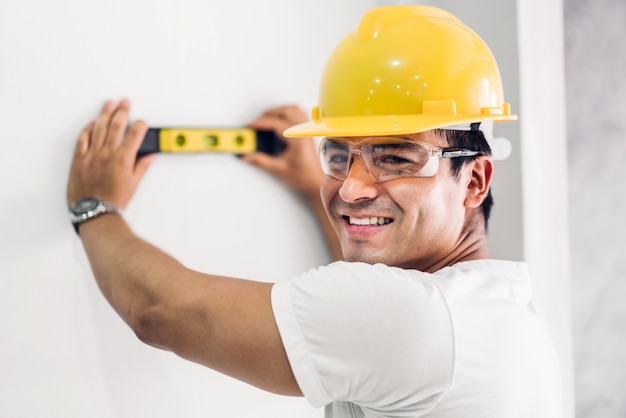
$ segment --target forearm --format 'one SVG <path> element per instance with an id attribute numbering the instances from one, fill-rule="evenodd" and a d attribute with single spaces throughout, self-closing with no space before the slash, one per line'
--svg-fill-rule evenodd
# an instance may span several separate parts
<path id="1" fill-rule="evenodd" d="M 143 339 L 145 319 L 147 312 L 164 303 L 172 292 L 178 278 L 184 275 L 187 269 L 170 256 L 134 235 L 122 217 L 115 215 L 107 215 L 81 225 L 80 235 L 93 272 L 99 288 L 107 300 L 127 324 Z"/>

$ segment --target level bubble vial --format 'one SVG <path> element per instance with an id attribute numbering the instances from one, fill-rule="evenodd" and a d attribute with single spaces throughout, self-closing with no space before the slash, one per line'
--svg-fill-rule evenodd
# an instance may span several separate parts
<path id="1" fill-rule="evenodd" d="M 215 135 L 208 135 L 205 137 L 205 141 L 206 145 L 211 146 L 217 146 L 219 141 L 218 142 L 218 137 Z"/>

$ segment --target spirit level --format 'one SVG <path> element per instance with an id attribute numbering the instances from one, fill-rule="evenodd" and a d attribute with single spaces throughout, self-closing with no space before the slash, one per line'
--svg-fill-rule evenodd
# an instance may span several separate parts
<path id="1" fill-rule="evenodd" d="M 279 155 L 285 148 L 287 144 L 272 131 L 256 130 L 249 128 L 229 128 L 219 129 L 197 128 L 149 128 L 149 129 L 138 152 L 138 157 L 154 153 L 197 153 L 210 152 L 229 153 L 241 155 L 260 151 L 272 155 Z"/>

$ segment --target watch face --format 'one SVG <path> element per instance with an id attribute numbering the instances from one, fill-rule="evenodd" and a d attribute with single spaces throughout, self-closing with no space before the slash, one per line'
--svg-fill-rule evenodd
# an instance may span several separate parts
<path id="1" fill-rule="evenodd" d="M 85 198 L 87 199 L 82 199 L 75 203 L 72 207 L 72 211 L 76 213 L 85 213 L 89 211 L 93 210 L 99 205 L 99 200 L 94 198 Z"/>

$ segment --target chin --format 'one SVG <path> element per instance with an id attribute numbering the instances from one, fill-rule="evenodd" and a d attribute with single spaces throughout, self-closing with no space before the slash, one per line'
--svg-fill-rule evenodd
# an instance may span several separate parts
<path id="1" fill-rule="evenodd" d="M 369 264 L 378 264 L 376 263 L 391 264 L 389 258 L 384 256 L 383 254 L 375 253 L 365 250 L 358 251 L 344 251 L 344 260 L 350 262 L 361 262 Z"/>
<path id="2" fill-rule="evenodd" d="M 392 267 L 397 267 L 405 269 L 415 269 L 424 271 L 422 264 L 416 260 L 409 260 L 395 257 L 394 255 L 382 252 L 375 252 L 364 250 L 359 251 L 345 251 L 343 257 L 344 261 L 351 262 L 360 262 L 370 264 L 383 264 Z"/>

